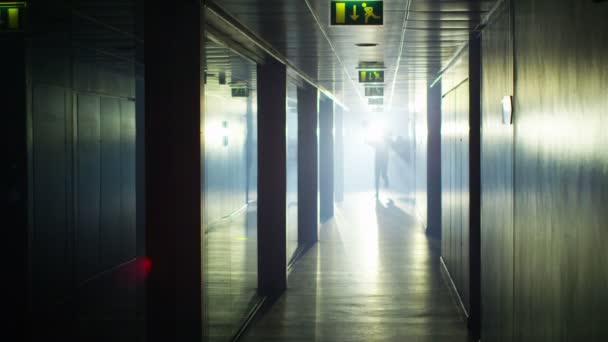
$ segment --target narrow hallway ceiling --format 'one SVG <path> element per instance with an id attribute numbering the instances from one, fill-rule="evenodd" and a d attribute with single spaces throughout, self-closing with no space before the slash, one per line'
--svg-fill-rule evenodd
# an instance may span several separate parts
<path id="1" fill-rule="evenodd" d="M 360 107 L 362 99 L 367 106 L 363 85 L 359 83 L 357 68 L 363 63 L 375 62 L 384 64 L 385 108 L 408 108 L 409 102 L 417 87 L 421 87 L 432 81 L 468 39 L 470 32 L 474 30 L 495 4 L 496 0 L 461 1 L 447 0 L 384 0 L 383 26 L 331 26 L 331 0 L 223 0 L 214 2 L 260 37 L 268 42 L 291 62 L 328 90 L 332 91 L 348 107 Z M 376 44 L 378 45 L 360 47 L 355 44 Z"/>

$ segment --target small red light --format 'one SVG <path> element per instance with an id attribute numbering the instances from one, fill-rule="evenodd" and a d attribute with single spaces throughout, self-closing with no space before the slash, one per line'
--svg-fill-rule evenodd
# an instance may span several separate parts
<path id="1" fill-rule="evenodd" d="M 144 259 L 142 265 L 142 270 L 144 274 L 144 275 L 148 275 L 151 271 L 152 267 L 152 262 L 148 257 L 144 257 Z"/>

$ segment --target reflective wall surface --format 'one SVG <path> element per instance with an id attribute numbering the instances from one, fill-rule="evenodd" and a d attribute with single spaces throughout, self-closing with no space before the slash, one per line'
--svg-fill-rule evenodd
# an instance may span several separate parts
<path id="1" fill-rule="evenodd" d="M 442 78 L 442 109 L 441 146 L 442 162 L 441 166 L 442 192 L 441 212 L 442 218 L 442 257 L 448 269 L 466 309 L 470 311 L 469 290 L 469 239 L 470 235 L 469 206 L 469 98 L 469 53 L 465 51 L 455 64 Z"/>
<path id="2" fill-rule="evenodd" d="M 298 246 L 298 118 L 297 95 L 297 86 L 293 81 L 288 81 L 287 90 L 287 197 L 287 215 L 287 263 L 292 258 Z"/>
<path id="3" fill-rule="evenodd" d="M 608 260 L 606 246 L 608 239 L 608 179 L 607 128 L 608 50 L 608 6 L 607 2 L 534 0 L 515 2 L 515 114 L 514 119 L 515 141 L 514 173 L 515 205 L 514 253 L 515 333 L 517 339 L 531 341 L 580 340 L 599 341 L 608 339 L 608 295 Z"/>
<path id="4" fill-rule="evenodd" d="M 482 78 L 483 95 L 482 99 L 481 158 L 482 163 L 481 238 L 481 265 L 482 327 L 483 340 L 492 341 L 511 341 L 513 334 L 513 275 L 514 248 L 513 241 L 513 198 L 514 194 L 513 175 L 513 144 L 514 130 L 513 125 L 503 123 L 501 100 L 503 96 L 513 94 L 513 43 L 510 1 L 506 1 L 499 9 L 496 15 L 483 32 L 482 39 Z"/>
<path id="5" fill-rule="evenodd" d="M 142 65 L 136 62 L 135 10 L 133 1 L 123 0 L 100 9 L 90 2 L 32 3 L 28 8 L 30 26 L 26 41 L 27 51 L 28 165 L 29 235 L 30 308 L 33 318 L 29 330 L 33 338 L 91 340 L 101 331 L 107 340 L 136 339 L 143 325 L 142 307 L 138 307 L 137 291 L 143 278 L 138 266 L 136 234 L 136 123 L 135 109 L 136 89 L 137 67 Z M 28 301 L 23 297 L 20 304 L 25 306 Z"/>
<path id="6" fill-rule="evenodd" d="M 415 141 L 414 157 L 413 157 L 415 177 L 415 194 L 416 214 L 424 226 L 428 225 L 427 208 L 427 178 L 428 146 L 428 136 L 429 134 L 427 120 L 427 105 L 418 100 L 418 105 L 413 112 L 414 137 Z M 424 83 L 420 84 L 416 89 L 417 93 L 416 97 L 426 100 L 427 94 L 427 85 Z"/>
<path id="7" fill-rule="evenodd" d="M 484 79 L 483 88 L 482 220 L 483 282 L 483 341 L 605 341 L 608 335 L 606 320 L 608 313 L 608 260 L 606 256 L 608 185 L 606 173 L 608 163 L 606 125 L 608 74 L 607 64 L 608 6 L 607 2 L 530 0 L 513 2 L 513 19 L 507 9 L 500 10 L 495 19 L 483 32 Z M 507 95 L 514 95 L 513 125 L 502 123 L 500 99 Z"/>
<path id="8" fill-rule="evenodd" d="M 255 202 L 248 205 L 248 201 L 255 199 L 255 184 L 257 180 L 252 172 L 255 168 L 255 155 L 251 152 L 257 150 L 255 134 L 256 108 L 256 68 L 255 64 L 237 55 L 230 50 L 216 43 L 208 41 L 205 46 L 206 68 L 204 131 L 201 136 L 204 141 L 204 167 L 203 220 L 205 261 L 204 270 L 205 335 L 209 341 L 225 341 L 233 336 L 256 301 L 257 277 L 257 232 Z"/>

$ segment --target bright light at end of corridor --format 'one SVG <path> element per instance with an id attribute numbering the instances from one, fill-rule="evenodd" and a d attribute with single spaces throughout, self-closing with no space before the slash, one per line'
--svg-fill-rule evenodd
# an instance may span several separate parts
<path id="1" fill-rule="evenodd" d="M 381 140 L 384 135 L 385 131 L 385 126 L 383 122 L 377 121 L 372 121 L 367 128 L 366 135 L 366 140 L 372 142 L 377 142 Z"/>

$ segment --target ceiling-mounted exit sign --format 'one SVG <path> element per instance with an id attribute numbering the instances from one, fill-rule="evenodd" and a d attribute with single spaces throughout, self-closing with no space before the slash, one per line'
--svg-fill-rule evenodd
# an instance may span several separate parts
<path id="1" fill-rule="evenodd" d="M 0 32 L 4 32 L 19 31 L 22 29 L 24 13 L 25 2 L 0 2 Z"/>
<path id="2" fill-rule="evenodd" d="M 365 96 L 370 97 L 380 97 L 384 96 L 384 87 L 382 86 L 378 87 L 365 87 Z"/>
<path id="3" fill-rule="evenodd" d="M 364 26 L 368 25 L 372 26 L 377 25 L 383 25 L 383 1 L 331 1 L 331 25 L 342 26 Z"/>
<path id="4" fill-rule="evenodd" d="M 245 87 L 241 87 L 243 88 L 233 88 L 231 89 L 231 93 L 232 97 L 249 97 L 249 89 Z"/>
<path id="5" fill-rule="evenodd" d="M 359 77 L 359 82 L 362 83 L 384 83 L 384 71 L 382 70 L 360 70 L 358 71 Z"/>
<path id="6" fill-rule="evenodd" d="M 384 103 L 384 99 L 380 97 L 381 98 L 369 98 L 368 100 L 368 104 L 371 105 L 383 105 Z"/>

